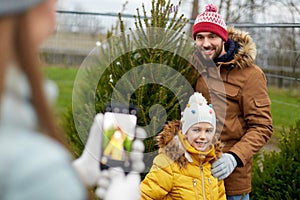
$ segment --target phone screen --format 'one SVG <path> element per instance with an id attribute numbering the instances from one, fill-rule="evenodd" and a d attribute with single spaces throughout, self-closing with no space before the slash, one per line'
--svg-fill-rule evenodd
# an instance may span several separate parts
<path id="1" fill-rule="evenodd" d="M 130 165 L 131 165 L 129 156 L 131 151 L 133 141 L 135 137 L 135 129 L 137 121 L 136 110 L 130 109 L 126 109 L 119 107 L 115 107 L 110 109 L 110 111 L 104 113 L 102 143 L 102 153 L 100 161 L 101 169 L 106 169 L 110 167 L 121 167 L 125 170 L 130 170 Z"/>

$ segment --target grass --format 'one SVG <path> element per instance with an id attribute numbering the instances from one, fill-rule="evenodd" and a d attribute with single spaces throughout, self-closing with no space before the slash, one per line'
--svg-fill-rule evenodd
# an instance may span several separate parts
<path id="1" fill-rule="evenodd" d="M 59 91 L 58 99 L 57 100 L 55 106 L 54 104 L 55 113 L 60 116 L 61 115 L 65 112 L 66 112 L 67 108 L 71 107 L 72 103 L 72 95 L 73 85 L 78 69 L 79 68 L 69 68 L 50 66 L 48 66 L 43 68 L 46 78 L 47 78 L 54 81 L 58 87 Z"/>
<path id="2" fill-rule="evenodd" d="M 272 116 L 273 118 L 274 132 L 280 131 L 282 127 L 289 127 L 290 125 L 294 125 L 297 120 L 300 120 L 300 91 L 296 89 L 281 89 L 274 87 L 269 87 L 269 94 L 272 102 L 271 109 Z M 55 106 L 55 110 L 58 115 L 62 115 L 66 111 L 68 107 L 71 107 L 72 103 L 72 95 L 73 83 L 75 79 L 78 68 L 67 68 L 52 66 L 48 66 L 43 68 L 45 75 L 56 83 L 59 89 L 59 94 L 57 102 Z"/>
<path id="3" fill-rule="evenodd" d="M 273 120 L 274 128 L 286 127 L 292 125 L 294 125 L 297 120 L 300 120 L 300 91 L 295 88 L 296 89 L 281 89 L 274 87 L 270 87 L 269 89 L 269 93 L 272 104 L 271 105 L 271 109 Z"/>

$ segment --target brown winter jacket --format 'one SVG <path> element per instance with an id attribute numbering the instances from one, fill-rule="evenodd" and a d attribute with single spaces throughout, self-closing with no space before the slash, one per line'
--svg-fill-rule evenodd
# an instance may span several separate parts
<path id="1" fill-rule="evenodd" d="M 237 195 L 251 192 L 251 184 L 252 158 L 270 138 L 272 134 L 272 120 L 270 110 L 270 100 L 268 94 L 266 83 L 266 78 L 262 70 L 255 64 L 256 50 L 255 44 L 250 36 L 245 32 L 232 28 L 228 28 L 228 38 L 236 42 L 240 47 L 230 62 L 220 62 L 216 63 L 217 67 L 207 67 L 207 63 L 197 65 L 199 76 L 196 83 L 195 90 L 202 93 L 214 107 L 219 121 L 218 126 L 218 131 L 221 132 L 221 141 L 225 144 L 223 152 L 233 152 L 240 160 L 239 165 L 228 178 L 225 179 L 226 195 Z"/>

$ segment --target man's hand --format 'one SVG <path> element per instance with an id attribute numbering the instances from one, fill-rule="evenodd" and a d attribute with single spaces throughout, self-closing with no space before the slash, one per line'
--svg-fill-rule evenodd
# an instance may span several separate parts
<path id="1" fill-rule="evenodd" d="M 228 177 L 233 171 L 237 165 L 237 161 L 235 159 L 233 155 L 226 153 L 224 153 L 221 157 L 221 158 L 216 161 L 212 164 L 212 169 L 211 171 L 213 176 L 217 178 L 219 179 L 217 180 L 222 180 Z"/>

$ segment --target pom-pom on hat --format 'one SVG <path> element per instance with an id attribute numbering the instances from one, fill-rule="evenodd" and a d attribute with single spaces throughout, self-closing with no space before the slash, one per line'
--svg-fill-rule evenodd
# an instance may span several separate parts
<path id="1" fill-rule="evenodd" d="M 224 20 L 221 15 L 216 11 L 218 11 L 216 6 L 212 4 L 208 4 L 205 8 L 205 11 L 197 16 L 192 29 L 193 34 L 193 38 L 195 39 L 198 32 L 211 32 L 216 34 L 222 38 L 225 42 L 227 41 L 228 37 L 227 27 Z"/>
<path id="2" fill-rule="evenodd" d="M 184 110 L 181 120 L 182 124 L 182 134 L 186 134 L 189 128 L 195 124 L 199 123 L 200 122 L 205 122 L 210 123 L 213 127 L 213 132 L 215 132 L 216 128 L 216 117 L 215 112 L 212 107 L 211 105 L 207 105 L 207 101 L 206 100 L 202 95 L 201 93 L 195 92 L 191 97 L 190 95 L 189 101 L 185 109 Z"/>

